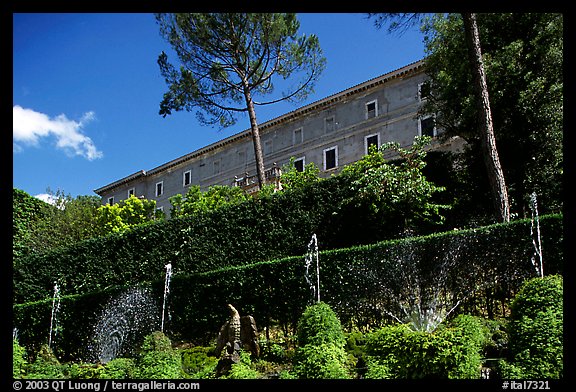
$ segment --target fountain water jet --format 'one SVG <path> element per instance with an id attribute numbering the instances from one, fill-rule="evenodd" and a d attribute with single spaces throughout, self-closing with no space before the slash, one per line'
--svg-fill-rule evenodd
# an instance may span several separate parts
<path id="1" fill-rule="evenodd" d="M 131 354 L 134 348 L 144 336 L 152 332 L 158 328 L 158 305 L 151 294 L 151 290 L 143 287 L 134 287 L 111 299 L 106 305 L 94 330 L 94 336 L 90 350 L 95 361 L 106 363 L 120 355 Z"/>
<path id="2" fill-rule="evenodd" d="M 172 274 L 172 267 L 171 263 L 169 263 L 165 266 L 166 270 L 165 279 L 164 291 L 163 300 L 162 313 L 161 328 L 161 332 L 164 332 L 164 325 L 166 309 L 166 302 L 169 292 L 169 287 Z"/>
<path id="3" fill-rule="evenodd" d="M 539 220 L 538 210 L 537 205 L 537 197 L 534 191 L 530 196 L 530 207 L 532 215 L 531 220 L 531 226 L 530 228 L 532 241 L 534 248 L 534 253 L 530 260 L 535 268 L 536 272 L 540 277 L 544 277 L 543 266 L 543 260 L 541 240 Z M 534 222 L 536 222 L 536 233 L 534 233 Z M 536 259 L 538 256 L 538 262 Z"/>
<path id="4" fill-rule="evenodd" d="M 50 327 L 49 336 L 48 346 L 51 350 L 52 346 L 52 338 L 56 336 L 57 332 L 57 327 L 56 329 L 57 321 L 57 317 L 60 307 L 60 291 L 57 283 L 55 283 L 52 303 L 52 307 Z"/>
<path id="5" fill-rule="evenodd" d="M 305 257 L 305 269 L 306 267 L 305 276 L 306 280 L 309 284 L 312 295 L 312 298 L 316 299 L 317 302 L 320 302 L 320 290 L 319 267 L 319 256 L 317 239 L 316 234 L 313 234 L 311 240 L 308 245 L 308 250 Z M 313 261 L 317 262 L 316 263 L 316 283 L 312 283 L 310 279 L 309 269 Z"/>

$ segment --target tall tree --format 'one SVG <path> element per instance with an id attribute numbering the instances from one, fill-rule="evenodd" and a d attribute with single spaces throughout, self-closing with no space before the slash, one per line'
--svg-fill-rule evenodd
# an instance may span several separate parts
<path id="1" fill-rule="evenodd" d="M 482 150 L 485 164 L 487 169 L 488 177 L 496 209 L 502 221 L 507 222 L 510 220 L 510 208 L 506 184 L 499 157 L 496 145 L 490 101 L 484 66 L 476 17 L 475 13 L 463 13 L 462 16 L 468 51 L 469 60 L 474 78 L 474 88 L 476 92 L 476 96 L 477 114 L 479 119 Z"/>
<path id="2" fill-rule="evenodd" d="M 481 136 L 484 160 L 495 206 L 501 221 L 506 222 L 510 220 L 510 208 L 504 175 L 500 164 L 494 131 L 488 89 L 484 69 L 480 40 L 476 20 L 476 14 L 470 13 L 461 14 L 464 24 L 464 30 L 468 52 L 468 58 L 475 81 L 474 85 L 476 93 L 475 99 L 477 103 L 477 113 L 479 120 L 479 132 Z M 426 14 L 400 13 L 390 14 L 369 14 L 370 17 L 375 17 L 375 24 L 379 29 L 387 23 L 389 32 L 396 31 L 421 22 Z"/>
<path id="3" fill-rule="evenodd" d="M 490 104 L 499 157 L 505 176 L 511 210 L 519 214 L 528 214 L 530 194 L 536 191 L 541 212 L 549 213 L 561 211 L 563 201 L 562 191 L 563 173 L 563 14 L 545 13 L 485 13 L 477 15 L 477 25 L 482 38 L 483 65 L 490 93 Z M 450 137 L 457 135 L 467 140 L 470 153 L 462 157 L 469 185 L 489 187 L 483 176 L 484 167 L 481 135 L 477 132 L 479 121 L 475 97 L 474 82 L 469 65 L 461 60 L 467 56 L 462 17 L 456 13 L 432 17 L 423 25 L 427 50 L 426 69 L 430 77 L 431 92 L 424 106 L 425 113 L 437 113 L 436 120 L 445 131 L 443 136 Z M 482 188 L 475 188 L 469 208 L 475 208 L 484 204 L 481 194 Z"/>
<path id="4" fill-rule="evenodd" d="M 161 73 L 169 87 L 160 104 L 160 115 L 171 115 L 172 110 L 195 111 L 201 124 L 227 127 L 236 123 L 238 113 L 247 112 L 249 117 L 259 185 L 263 187 L 265 180 L 263 155 L 255 106 L 266 105 L 285 100 L 299 100 L 305 98 L 313 89 L 314 85 L 325 66 L 325 61 L 316 35 L 298 35 L 299 23 L 295 14 L 264 13 L 258 14 L 241 13 L 175 14 L 156 14 L 161 35 L 171 44 L 181 65 L 178 69 L 168 61 L 168 55 L 162 51 L 158 59 Z M 279 77 L 290 82 L 284 91 L 273 95 L 274 83 Z M 270 95 L 268 100 L 259 100 Z"/>

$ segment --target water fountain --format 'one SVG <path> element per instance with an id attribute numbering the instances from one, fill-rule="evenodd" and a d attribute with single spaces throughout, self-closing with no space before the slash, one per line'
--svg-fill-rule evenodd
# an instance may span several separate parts
<path id="1" fill-rule="evenodd" d="M 166 303 L 169 292 L 169 287 L 172 274 L 172 267 L 171 263 L 169 263 L 165 266 L 166 270 L 165 279 L 164 289 L 163 300 L 162 311 L 161 328 L 161 332 L 164 332 L 164 326 L 166 310 Z"/>
<path id="2" fill-rule="evenodd" d="M 49 336 L 48 347 L 52 350 L 52 346 L 53 336 L 55 339 L 57 332 L 57 319 L 58 313 L 60 309 L 60 292 L 59 287 L 57 283 L 55 283 L 52 304 L 52 308 L 50 325 Z"/>
<path id="3" fill-rule="evenodd" d="M 142 338 L 158 328 L 158 305 L 152 294 L 150 289 L 142 287 L 135 287 L 123 292 L 109 301 L 105 307 L 95 327 L 93 340 L 90 350 L 92 354 L 91 360 L 106 363 L 120 355 L 131 354 Z"/>
<path id="4" fill-rule="evenodd" d="M 305 258 L 305 279 L 309 285 L 313 300 L 314 300 L 315 298 L 316 302 L 320 302 L 320 289 L 319 266 L 319 259 L 318 246 L 316 234 L 313 234 L 311 240 L 308 245 L 308 249 Z M 316 283 L 313 283 L 310 278 L 310 274 L 309 270 L 311 266 L 315 260 L 316 266 Z"/>
<path id="5" fill-rule="evenodd" d="M 539 218 L 537 204 L 537 196 L 534 191 L 530 196 L 530 207 L 532 215 L 531 220 L 531 225 L 530 229 L 532 241 L 534 248 L 534 253 L 530 260 L 535 268 L 536 272 L 540 277 L 544 277 L 543 266 L 543 261 L 541 239 L 540 231 Z M 534 228 L 534 223 L 536 223 L 536 228 Z"/>

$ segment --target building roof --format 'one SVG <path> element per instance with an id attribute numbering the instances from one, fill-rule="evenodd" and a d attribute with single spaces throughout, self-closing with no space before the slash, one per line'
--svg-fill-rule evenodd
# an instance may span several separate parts
<path id="1" fill-rule="evenodd" d="M 424 64 L 424 60 L 419 60 L 390 72 L 371 79 L 339 92 L 299 108 L 258 125 L 261 131 L 263 131 L 268 128 L 296 119 L 303 115 L 319 110 L 338 102 L 345 100 L 349 97 L 377 86 L 420 70 Z M 251 133 L 251 129 L 247 129 L 243 131 L 194 151 L 156 167 L 148 171 L 142 170 L 94 190 L 94 192 L 100 195 L 139 177 L 151 175 L 158 173 L 204 154 L 240 140 L 249 137 Z"/>

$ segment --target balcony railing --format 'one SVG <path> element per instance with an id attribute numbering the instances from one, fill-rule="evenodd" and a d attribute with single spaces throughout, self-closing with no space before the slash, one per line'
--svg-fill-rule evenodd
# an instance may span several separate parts
<path id="1" fill-rule="evenodd" d="M 236 186 L 240 187 L 249 194 L 253 194 L 259 192 L 258 176 L 255 174 L 251 175 L 246 171 L 243 177 L 235 176 L 232 186 Z M 264 181 L 265 184 L 274 184 L 276 190 L 280 190 L 281 186 L 280 182 L 281 170 L 275 162 L 272 167 L 264 171 L 265 178 Z"/>

